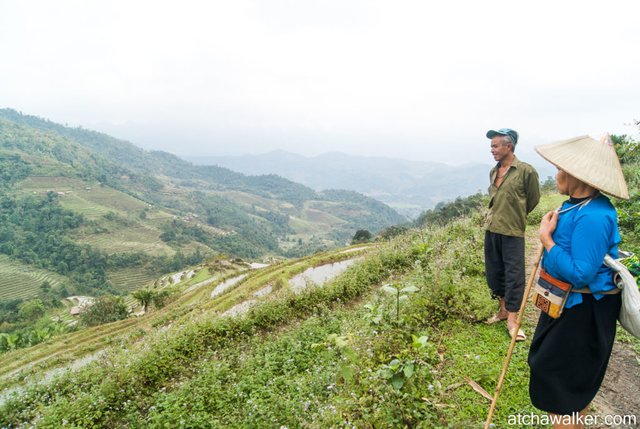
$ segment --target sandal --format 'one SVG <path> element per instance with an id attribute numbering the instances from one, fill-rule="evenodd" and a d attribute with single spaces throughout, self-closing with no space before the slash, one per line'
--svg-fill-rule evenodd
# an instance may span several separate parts
<path id="1" fill-rule="evenodd" d="M 527 340 L 526 339 L 526 335 L 525 335 L 523 330 L 522 329 L 518 329 L 516 336 L 516 342 L 519 342 Z M 509 334 L 512 339 L 514 335 L 515 328 L 511 328 L 513 329 L 509 329 Z"/>
<path id="2" fill-rule="evenodd" d="M 494 324 L 499 322 L 504 321 L 508 318 L 506 317 L 508 316 L 500 317 L 498 312 L 484 322 L 487 324 Z"/>

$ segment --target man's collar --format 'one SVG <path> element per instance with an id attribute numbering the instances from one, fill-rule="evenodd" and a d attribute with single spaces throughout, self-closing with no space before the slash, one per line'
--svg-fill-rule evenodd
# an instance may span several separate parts
<path id="1" fill-rule="evenodd" d="M 516 156 L 514 154 L 514 158 L 513 159 L 510 167 L 518 168 L 520 162 Z M 497 162 L 496 167 L 497 168 L 499 168 L 501 166 L 500 162 Z"/>

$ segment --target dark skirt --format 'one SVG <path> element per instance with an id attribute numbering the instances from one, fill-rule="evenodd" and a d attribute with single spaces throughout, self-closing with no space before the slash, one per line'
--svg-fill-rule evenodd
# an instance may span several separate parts
<path id="1" fill-rule="evenodd" d="M 616 323 L 621 304 L 621 295 L 606 295 L 598 301 L 591 294 L 583 294 L 583 302 L 565 310 L 560 318 L 554 319 L 542 312 L 531 344 L 528 360 L 530 368 L 530 397 L 533 405 L 540 410 L 555 414 L 565 415 L 580 411 L 587 407 L 596 395 L 605 375 L 616 332 Z"/>

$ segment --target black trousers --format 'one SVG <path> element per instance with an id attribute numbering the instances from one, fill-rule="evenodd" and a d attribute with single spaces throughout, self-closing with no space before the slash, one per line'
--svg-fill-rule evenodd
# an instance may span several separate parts
<path id="1" fill-rule="evenodd" d="M 565 310 L 557 320 L 542 312 L 531 344 L 528 359 L 530 370 L 530 384 L 529 388 L 532 404 L 538 409 L 556 414 L 565 415 L 583 410 L 596 396 L 605 375 L 615 338 L 617 318 L 621 308 L 621 295 L 607 295 L 597 300 L 590 294 L 582 294 L 583 302 Z"/>
<path id="2" fill-rule="evenodd" d="M 504 298 L 507 311 L 512 312 L 519 311 L 525 287 L 525 242 L 524 237 L 514 237 L 486 231 L 484 247 L 485 257 L 485 270 L 487 283 L 494 297 Z"/>

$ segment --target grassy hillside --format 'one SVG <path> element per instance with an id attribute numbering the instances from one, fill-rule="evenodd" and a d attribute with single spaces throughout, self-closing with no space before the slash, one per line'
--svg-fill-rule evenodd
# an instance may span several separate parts
<path id="1" fill-rule="evenodd" d="M 214 302 L 201 303 L 185 318 L 174 318 L 114 349 L 105 358 L 73 373 L 61 376 L 50 385 L 31 386 L 18 398 L 6 402 L 2 409 L 4 426 L 37 418 L 39 427 L 54 427 L 63 421 L 85 427 L 159 426 L 196 427 L 211 424 L 224 427 L 306 427 L 381 426 L 468 427 L 481 421 L 488 405 L 465 383 L 468 376 L 490 389 L 500 368 L 495 364 L 508 342 L 508 336 L 495 327 L 477 323 L 494 310 L 484 285 L 481 252 L 481 215 L 440 228 L 419 230 L 378 246 L 376 250 L 329 285 L 292 295 L 284 285 L 246 315 L 228 318 L 218 316 L 222 311 L 252 298 L 252 294 L 270 284 L 275 285 L 301 271 L 293 262 L 260 272 Z M 521 379 L 509 389 L 517 393 L 513 398 L 505 393 L 505 404 L 529 410 Z M 398 307 L 395 296 L 384 291 L 391 286 L 404 291 Z M 49 397 L 44 404 L 39 398 Z"/>

